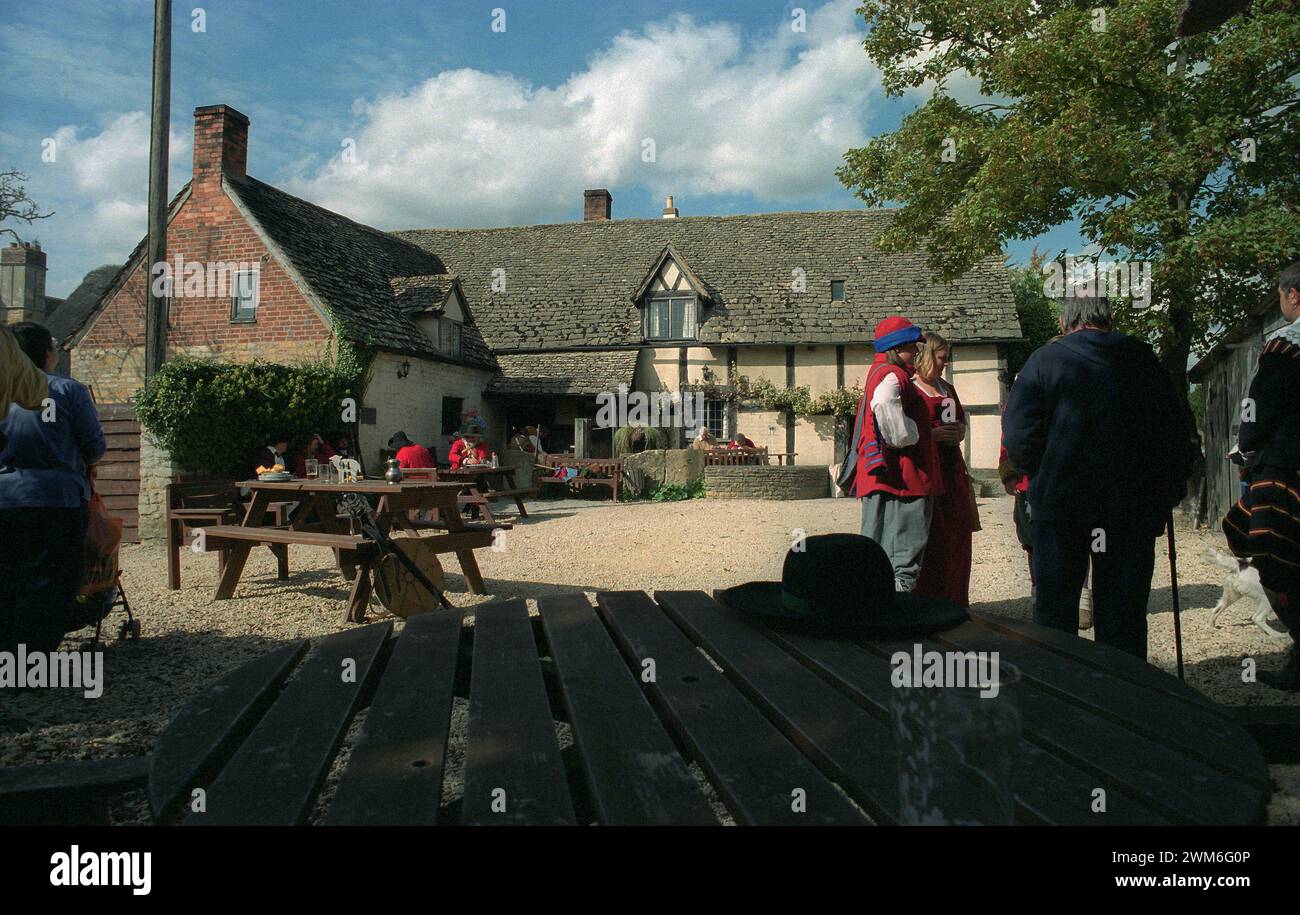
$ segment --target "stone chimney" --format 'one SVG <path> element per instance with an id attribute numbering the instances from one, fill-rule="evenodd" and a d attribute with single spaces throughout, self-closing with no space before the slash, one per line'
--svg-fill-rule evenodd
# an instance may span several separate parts
<path id="1" fill-rule="evenodd" d="M 3 323 L 14 324 L 23 321 L 44 321 L 47 316 L 46 308 L 45 285 L 47 257 L 38 243 L 15 242 L 0 250 L 0 300 L 4 305 Z"/>
<path id="2" fill-rule="evenodd" d="M 667 195 L 666 200 L 665 207 L 663 211 L 663 219 L 671 219 L 678 218 L 679 214 L 678 209 L 674 206 L 673 195 Z"/>
<path id="3" fill-rule="evenodd" d="M 611 219 L 612 197 L 608 189 L 589 189 L 584 191 L 584 221 L 607 221 Z"/>
<path id="4" fill-rule="evenodd" d="M 196 108 L 194 112 L 195 121 L 192 193 L 219 191 L 222 173 L 240 178 L 246 176 L 247 154 L 247 143 L 249 120 L 245 115 L 226 105 L 215 105 Z"/>

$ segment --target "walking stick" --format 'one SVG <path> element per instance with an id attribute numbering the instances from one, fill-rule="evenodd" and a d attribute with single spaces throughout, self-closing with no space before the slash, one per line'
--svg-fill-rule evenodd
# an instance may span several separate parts
<path id="1" fill-rule="evenodd" d="M 1168 515 L 1167 522 L 1168 545 L 1174 618 L 1175 648 L 1176 654 L 1177 674 L 1180 680 L 1184 680 L 1183 654 L 1182 650 L 1180 604 L 1176 568 L 1176 551 L 1174 529 L 1173 512 L 1171 508 Z"/>

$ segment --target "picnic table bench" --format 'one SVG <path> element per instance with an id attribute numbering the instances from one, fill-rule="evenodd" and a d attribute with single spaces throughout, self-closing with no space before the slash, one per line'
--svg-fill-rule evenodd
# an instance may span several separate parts
<path id="1" fill-rule="evenodd" d="M 542 597 L 534 620 L 521 599 L 477 605 L 474 626 L 464 626 L 459 610 L 412 616 L 397 637 L 386 622 L 287 645 L 227 674 L 184 707 L 157 740 L 148 779 L 148 798 L 158 822 L 196 824 L 289 824 L 309 822 L 353 717 L 365 707 L 366 715 L 319 821 L 328 824 L 717 824 L 723 815 L 741 824 L 889 824 L 899 818 L 898 780 L 891 715 L 891 652 L 912 649 L 998 650 L 1022 672 L 1018 699 L 1025 723 L 1015 750 L 1015 816 L 1022 824 L 1249 824 L 1262 822 L 1269 789 L 1268 769 L 1251 737 L 1219 707 L 1184 684 L 1133 657 L 1064 633 L 977 612 L 960 626 L 917 641 L 871 642 L 775 631 L 736 615 L 701 592 L 599 592 L 594 608 L 583 594 Z M 462 798 L 441 802 L 456 695 L 468 697 Z M 554 722 L 570 724 L 574 744 L 561 751 Z M 340 678 L 343 661 L 351 661 L 356 676 Z"/>
<path id="2" fill-rule="evenodd" d="M 577 458 L 571 456 L 547 455 L 541 464 L 553 468 L 567 467 L 580 469 L 585 468 L 601 476 L 578 476 L 567 480 L 547 474 L 545 470 L 539 468 L 534 475 L 535 486 L 548 483 L 565 483 L 576 489 L 598 486 L 610 488 L 613 502 L 619 502 L 623 473 L 623 459 Z"/>
<path id="3" fill-rule="evenodd" d="M 486 593 L 473 550 L 493 544 L 492 526 L 469 526 L 461 519 L 457 499 L 458 483 L 406 482 L 395 484 L 366 480 L 344 483 L 328 483 L 313 479 L 282 482 L 250 481 L 243 484 L 254 493 L 241 525 L 221 524 L 204 527 L 202 537 L 203 552 L 221 551 L 224 560 L 214 599 L 221 600 L 232 598 L 252 547 L 261 544 L 285 547 L 292 545 L 327 547 L 334 550 L 342 575 L 351 582 L 344 617 L 347 622 L 362 622 L 372 589 L 371 573 L 378 551 L 364 536 L 351 530 L 350 523 L 337 515 L 334 498 L 340 494 L 355 493 L 377 498 L 376 515 L 382 530 L 398 527 L 416 534 L 418 526 L 407 515 L 419 511 L 437 512 L 443 534 L 429 539 L 437 553 L 455 552 L 472 594 Z M 265 506 L 274 498 L 283 498 L 298 506 L 285 526 L 266 525 Z"/>

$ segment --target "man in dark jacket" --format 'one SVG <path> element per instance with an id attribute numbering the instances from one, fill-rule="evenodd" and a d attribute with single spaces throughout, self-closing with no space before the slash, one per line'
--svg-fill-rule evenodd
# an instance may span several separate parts
<path id="1" fill-rule="evenodd" d="M 107 447 L 94 405 L 85 386 L 71 379 L 47 373 L 48 398 L 38 409 L 13 408 L 0 422 L 0 432 L 7 441 L 0 453 L 0 602 L 0 651 L 14 651 L 19 643 L 31 651 L 52 651 L 75 622 L 74 602 L 81 583 L 90 489 L 86 469 L 102 457 Z M 24 354 L 46 373 L 51 371 L 58 356 L 50 332 L 38 323 L 24 322 L 13 326 L 13 333 Z"/>
<path id="2" fill-rule="evenodd" d="M 1077 631 L 1080 595 L 1091 560 L 1093 568 L 1093 609 L 1096 640 L 1146 659 L 1147 607 L 1154 564 L 1154 541 L 1163 531 L 1169 512 L 1185 493 L 1195 454 L 1186 408 L 1149 346 L 1134 338 L 1111 330 L 1111 310 L 1105 299 L 1066 298 L 1061 317 L 1063 338 L 1034 352 L 1015 381 L 1003 418 L 1004 441 L 1011 464 L 1029 474 L 1029 510 L 1037 595 L 1034 618 L 1040 624 L 1072 633 Z"/>

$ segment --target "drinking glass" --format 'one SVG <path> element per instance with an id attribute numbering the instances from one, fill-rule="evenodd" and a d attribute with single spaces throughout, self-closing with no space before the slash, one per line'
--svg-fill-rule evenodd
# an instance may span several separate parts
<path id="1" fill-rule="evenodd" d="M 898 763 L 901 825 L 1014 825 L 1013 769 L 1021 734 L 1022 719 L 1018 699 L 1022 674 L 1012 664 L 1000 663 L 995 668 L 996 695 L 981 696 L 980 686 L 897 686 L 891 698 L 891 713 Z"/>
<path id="2" fill-rule="evenodd" d="M 305 468 L 306 478 L 310 480 L 318 479 L 319 471 L 319 463 L 317 459 L 305 459 Z"/>

